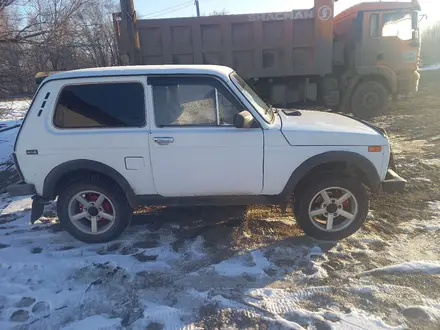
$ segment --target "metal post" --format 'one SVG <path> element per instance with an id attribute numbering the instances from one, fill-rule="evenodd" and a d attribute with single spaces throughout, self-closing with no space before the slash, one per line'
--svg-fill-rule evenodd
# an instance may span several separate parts
<path id="1" fill-rule="evenodd" d="M 199 0 L 195 0 L 194 5 L 195 3 L 197 13 L 197 17 L 200 17 L 200 13 Z"/>
<path id="2" fill-rule="evenodd" d="M 215 99 L 216 115 L 216 122 L 218 126 L 221 124 L 220 119 L 220 115 L 219 102 L 218 91 L 216 87 L 215 90 Z"/>

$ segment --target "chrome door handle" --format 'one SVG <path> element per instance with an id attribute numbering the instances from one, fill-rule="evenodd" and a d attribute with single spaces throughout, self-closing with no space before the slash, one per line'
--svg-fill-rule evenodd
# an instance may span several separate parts
<path id="1" fill-rule="evenodd" d="M 174 138 L 172 137 L 154 137 L 153 141 L 158 144 L 161 145 L 167 145 L 174 142 Z"/>

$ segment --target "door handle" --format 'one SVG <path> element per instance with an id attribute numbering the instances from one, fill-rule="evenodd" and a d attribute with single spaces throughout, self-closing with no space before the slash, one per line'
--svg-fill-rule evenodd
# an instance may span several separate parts
<path id="1" fill-rule="evenodd" d="M 153 141 L 158 144 L 161 145 L 167 145 L 174 142 L 174 138 L 172 137 L 154 137 Z"/>

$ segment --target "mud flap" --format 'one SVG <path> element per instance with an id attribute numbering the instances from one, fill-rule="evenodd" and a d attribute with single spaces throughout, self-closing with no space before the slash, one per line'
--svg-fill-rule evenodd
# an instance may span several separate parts
<path id="1" fill-rule="evenodd" d="M 31 214 L 31 223 L 34 224 L 43 214 L 44 210 L 44 206 L 46 202 L 46 201 L 37 196 L 34 196 L 33 198 Z"/>

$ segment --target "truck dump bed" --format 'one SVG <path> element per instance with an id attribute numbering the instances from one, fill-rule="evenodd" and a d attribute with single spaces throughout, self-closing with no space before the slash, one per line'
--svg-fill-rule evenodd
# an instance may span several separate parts
<path id="1" fill-rule="evenodd" d="M 311 9 L 272 13 L 214 16 L 186 18 L 136 20 L 136 29 L 139 35 L 140 53 L 135 63 L 131 63 L 135 57 L 130 56 L 130 64 L 221 64 L 234 68 L 244 79 L 255 78 L 329 74 L 332 70 L 333 30 L 333 0 L 315 0 L 315 7 Z M 120 52 L 129 54 L 130 50 L 123 28 L 118 36 Z"/>

